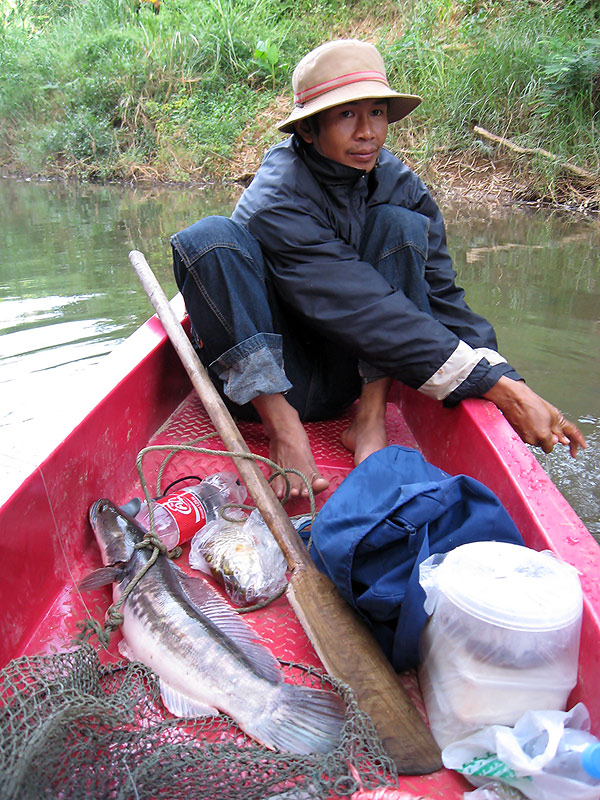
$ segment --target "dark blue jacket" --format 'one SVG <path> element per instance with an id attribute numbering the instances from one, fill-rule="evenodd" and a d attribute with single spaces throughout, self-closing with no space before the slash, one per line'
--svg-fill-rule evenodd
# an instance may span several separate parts
<path id="1" fill-rule="evenodd" d="M 369 174 L 324 158 L 294 135 L 268 152 L 252 183 L 242 195 L 231 218 L 246 227 L 259 242 L 279 293 L 306 321 L 327 336 L 346 345 L 351 352 L 391 376 L 451 405 L 468 396 L 481 396 L 504 374 L 516 379 L 520 378 L 511 366 L 498 358 L 496 338 L 491 324 L 467 307 L 462 289 L 458 288 L 447 247 L 442 215 L 424 184 L 409 168 L 388 151 L 383 149 L 377 166 Z M 368 209 L 383 204 L 398 205 L 425 215 L 429 222 L 428 251 L 425 275 L 433 317 L 421 311 L 400 291 L 391 292 L 389 285 L 370 264 L 360 260 L 359 248 Z M 443 375 L 443 388 L 427 385 L 432 376 Z"/>
<path id="2" fill-rule="evenodd" d="M 430 464 L 416 450 L 399 446 L 390 446 L 373 454 L 352 471 L 324 505 L 312 527 L 311 554 L 319 569 L 329 575 L 344 597 L 369 624 L 395 669 L 399 671 L 417 665 L 419 638 L 427 617 L 423 607 L 425 594 L 419 583 L 419 564 L 431 555 L 447 552 L 460 545 L 475 541 L 490 540 L 523 544 L 521 535 L 497 497 L 480 482 L 463 475 L 453 477 Z"/>

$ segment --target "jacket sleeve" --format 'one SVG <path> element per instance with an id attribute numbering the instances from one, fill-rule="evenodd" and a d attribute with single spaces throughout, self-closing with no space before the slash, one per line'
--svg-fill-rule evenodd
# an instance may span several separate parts
<path id="1" fill-rule="evenodd" d="M 445 226 L 440 210 L 423 183 L 417 178 L 410 203 L 410 208 L 428 217 L 430 221 L 426 277 L 429 287 L 429 295 L 432 312 L 437 319 L 461 339 L 474 348 L 483 347 L 497 349 L 497 341 L 493 327 L 484 317 L 472 311 L 466 303 L 463 289 L 456 285 L 456 274 L 447 248 Z"/>
<path id="2" fill-rule="evenodd" d="M 429 287 L 429 297 L 432 313 L 444 326 L 455 333 L 460 341 L 454 360 L 459 361 L 464 356 L 467 361 L 473 361 L 473 355 L 469 355 L 466 344 L 474 351 L 475 359 L 480 354 L 484 357 L 475 364 L 464 385 L 459 385 L 444 398 L 447 405 L 453 405 L 465 396 L 482 394 L 494 385 L 502 374 L 514 380 L 521 380 L 521 376 L 498 353 L 496 334 L 488 320 L 475 312 L 467 305 L 463 289 L 456 284 L 456 274 L 447 248 L 445 226 L 441 212 L 423 182 L 413 172 L 414 182 L 410 208 L 430 218 L 430 222 L 427 260 L 425 276 Z M 448 362 L 441 370 L 453 369 Z M 434 375 L 430 383 L 436 379 Z"/>
<path id="3" fill-rule="evenodd" d="M 499 378 L 498 367 L 488 363 L 483 355 L 477 355 L 449 326 L 421 311 L 400 291 L 393 290 L 385 279 L 368 263 L 360 260 L 355 249 L 332 234 L 332 229 L 318 205 L 307 196 L 301 203 L 290 201 L 263 208 L 248 219 L 247 227 L 260 243 L 271 268 L 276 288 L 288 304 L 326 336 L 345 345 L 357 355 L 393 377 L 438 399 L 448 399 L 452 404 L 469 395 L 480 395 L 493 386 Z M 442 273 L 433 267 L 430 271 L 437 282 L 433 289 L 443 295 L 451 290 L 437 277 Z"/>

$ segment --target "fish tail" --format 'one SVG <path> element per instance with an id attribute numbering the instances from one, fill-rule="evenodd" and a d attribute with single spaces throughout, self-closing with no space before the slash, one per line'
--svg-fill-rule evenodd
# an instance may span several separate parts
<path id="1" fill-rule="evenodd" d="M 270 713 L 266 714 L 258 721 L 254 736 L 264 743 L 285 751 L 299 754 L 326 753 L 334 749 L 339 743 L 346 710 L 343 698 L 331 691 L 281 683 L 276 708 Z"/>

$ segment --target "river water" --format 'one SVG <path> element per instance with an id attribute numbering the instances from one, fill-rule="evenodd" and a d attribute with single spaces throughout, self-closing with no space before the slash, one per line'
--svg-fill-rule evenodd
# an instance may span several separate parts
<path id="1" fill-rule="evenodd" d="M 119 186 L 78 186 L 0 179 L 0 490 L 0 500 L 9 495 L 63 433 L 67 433 L 95 382 L 103 357 L 151 315 L 151 308 L 126 257 L 132 248 L 143 251 L 169 297 L 177 291 L 171 270 L 169 236 L 204 215 L 230 212 L 236 197 L 215 189 L 135 189 Z M 547 456 L 534 450 L 541 463 L 593 533 L 600 536 L 600 222 L 597 217 L 488 206 L 444 203 L 450 250 L 470 305 L 495 323 L 501 353 L 527 378 L 529 385 L 579 424 L 590 446 L 574 461 L 562 447 Z"/>

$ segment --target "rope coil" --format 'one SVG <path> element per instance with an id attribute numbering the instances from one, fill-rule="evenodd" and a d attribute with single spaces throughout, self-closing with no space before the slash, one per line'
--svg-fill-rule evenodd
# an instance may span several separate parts
<path id="1" fill-rule="evenodd" d="M 270 459 L 254 453 L 238 453 L 201 447 L 195 443 L 219 436 L 215 431 L 179 445 L 152 445 L 142 449 L 136 459 L 136 467 L 149 513 L 149 528 L 143 540 L 133 546 L 137 549 L 149 548 L 153 551 L 149 559 L 133 578 L 121 595 L 118 601 L 110 605 L 107 611 L 104 626 L 94 619 L 90 618 L 77 624 L 81 631 L 74 640 L 79 644 L 86 642 L 92 635 L 96 636 L 104 649 L 108 649 L 111 634 L 120 627 L 124 619 L 121 610 L 130 595 L 140 581 L 156 562 L 160 554 L 175 559 L 181 556 L 182 548 L 178 546 L 169 551 L 157 534 L 154 516 L 153 501 L 163 496 L 178 482 L 195 476 L 187 476 L 171 482 L 163 493 L 161 487 L 164 472 L 170 461 L 180 452 L 189 452 L 213 456 L 238 457 L 255 460 L 268 466 L 273 471 L 268 478 L 269 484 L 280 475 L 286 483 L 286 492 L 281 501 L 283 506 L 288 501 L 291 489 L 287 473 L 297 474 L 307 488 L 310 505 L 310 514 L 313 524 L 316 517 L 316 506 L 312 487 L 305 475 L 295 468 L 282 468 Z M 151 496 L 143 469 L 143 459 L 150 452 L 167 451 L 167 455 L 158 469 L 155 498 Z M 253 505 L 229 503 L 222 506 L 218 512 L 223 519 L 229 522 L 241 524 L 245 521 L 227 515 L 227 510 L 240 509 L 250 512 L 254 510 Z M 284 586 L 281 591 L 266 601 L 242 608 L 235 608 L 239 614 L 249 613 L 266 607 L 284 594 L 288 586 Z M 310 536 L 306 547 L 310 550 L 311 542 Z"/>

